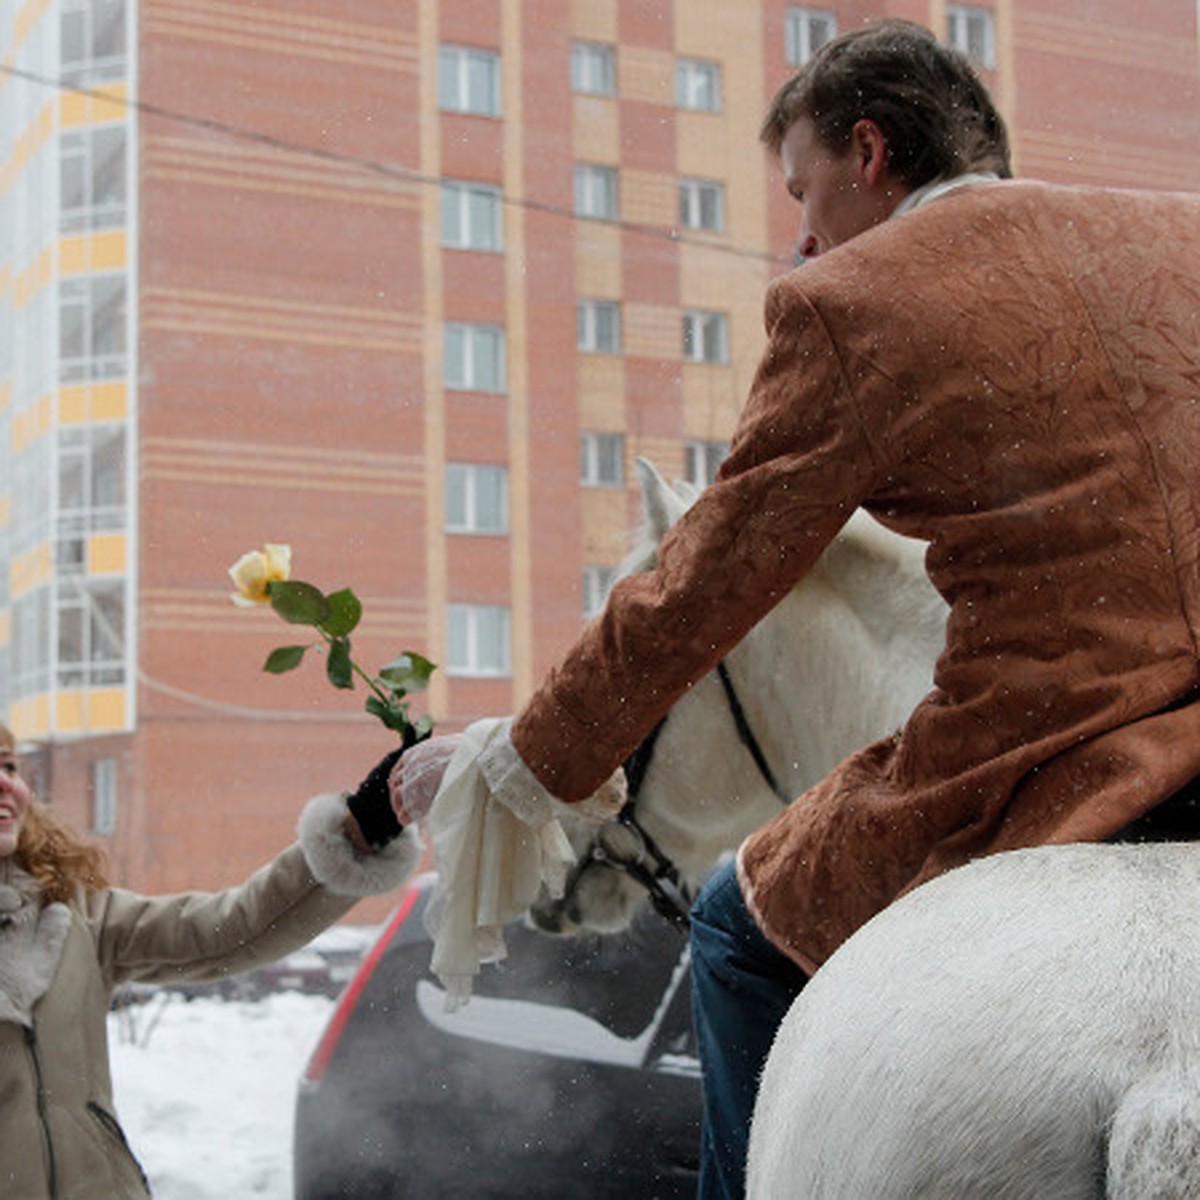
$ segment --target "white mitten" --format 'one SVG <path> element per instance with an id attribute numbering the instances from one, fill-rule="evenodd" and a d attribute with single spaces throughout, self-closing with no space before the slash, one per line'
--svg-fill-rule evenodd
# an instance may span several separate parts
<path id="1" fill-rule="evenodd" d="M 423 823 L 436 796 L 447 767 L 462 742 L 462 734 L 450 734 L 427 739 L 409 748 L 393 767 L 388 780 L 392 808 L 402 825 Z"/>

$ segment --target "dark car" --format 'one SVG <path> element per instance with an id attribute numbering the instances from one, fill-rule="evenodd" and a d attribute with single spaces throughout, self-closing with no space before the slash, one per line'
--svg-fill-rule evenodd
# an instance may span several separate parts
<path id="1" fill-rule="evenodd" d="M 422 919 L 432 883 L 426 878 L 412 888 L 345 990 L 301 1080 L 294 1123 L 295 1200 L 426 1198 L 543 1198 L 621 1197 L 625 1200 L 669 1200 L 695 1196 L 699 1139 L 700 1077 L 690 1016 L 690 976 L 685 936 L 651 912 L 621 935 L 559 938 L 514 923 L 506 932 L 509 955 L 503 963 L 482 968 L 469 1003 L 452 1014 L 445 1009 L 445 994 L 430 971 L 431 941 Z"/>

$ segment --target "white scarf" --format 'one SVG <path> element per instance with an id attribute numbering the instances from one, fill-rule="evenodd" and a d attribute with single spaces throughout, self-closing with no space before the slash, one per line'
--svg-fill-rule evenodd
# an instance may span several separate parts
<path id="1" fill-rule="evenodd" d="M 47 990 L 57 968 L 70 923 L 70 915 L 66 905 L 59 903 L 42 906 L 36 882 L 9 856 L 0 860 L 0 1019 L 32 1027 L 32 1009 Z"/>

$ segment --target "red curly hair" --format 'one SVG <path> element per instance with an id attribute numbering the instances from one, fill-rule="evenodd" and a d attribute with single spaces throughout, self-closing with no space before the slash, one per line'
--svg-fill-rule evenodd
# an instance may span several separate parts
<path id="1" fill-rule="evenodd" d="M 53 815 L 44 804 L 34 800 L 28 808 L 19 834 L 15 857 L 17 864 L 36 880 L 45 903 L 70 901 L 80 891 L 96 891 L 108 886 L 105 857 L 99 848 L 82 841 Z M 11 754 L 16 750 L 15 739 L 7 727 L 0 725 L 0 752 Z"/>

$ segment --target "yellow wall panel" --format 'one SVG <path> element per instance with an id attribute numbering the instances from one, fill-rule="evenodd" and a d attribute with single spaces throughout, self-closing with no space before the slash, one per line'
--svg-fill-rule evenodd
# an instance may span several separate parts
<path id="1" fill-rule="evenodd" d="M 112 83 L 103 90 L 106 96 L 88 95 L 65 91 L 60 97 L 59 119 L 62 127 L 69 127 L 118 121 L 125 119 L 128 105 L 124 102 L 128 92 L 124 83 Z"/>
<path id="2" fill-rule="evenodd" d="M 580 38 L 603 42 L 615 42 L 617 37 L 617 23 L 616 0 L 571 0 L 571 29 L 573 34 Z"/>
<path id="3" fill-rule="evenodd" d="M 90 694 L 89 707 L 89 728 L 94 732 L 119 730 L 127 728 L 128 720 L 125 690 L 120 688 L 94 689 Z"/>
<path id="4" fill-rule="evenodd" d="M 128 389 L 124 380 L 106 383 L 77 385 L 61 389 L 58 394 L 58 420 L 60 424 L 71 425 L 94 421 L 111 421 L 125 419 L 128 415 Z"/>
<path id="5" fill-rule="evenodd" d="M 49 697 L 45 694 L 13 702 L 10 711 L 11 729 L 18 740 L 44 737 L 50 730 L 50 712 Z"/>
<path id="6" fill-rule="evenodd" d="M 11 641 L 11 612 L 7 610 L 0 612 L 0 645 L 9 645 Z"/>
<path id="7" fill-rule="evenodd" d="M 597 222 L 580 221 L 576 223 L 575 263 L 576 287 L 578 295 L 601 298 L 613 298 L 621 295 L 621 234 L 618 228 Z"/>
<path id="8" fill-rule="evenodd" d="M 651 172 L 632 169 L 622 171 L 621 201 L 623 218 L 631 222 L 659 226 L 673 226 L 677 224 L 679 211 L 678 184 L 675 176 L 662 172 Z"/>
<path id="9" fill-rule="evenodd" d="M 85 694 L 79 691 L 66 691 L 58 693 L 55 699 L 55 727 L 57 732 L 66 733 L 82 732 L 86 728 L 85 719 Z"/>
<path id="10" fill-rule="evenodd" d="M 88 538 L 86 567 L 88 575 L 109 574 L 123 574 L 127 566 L 127 539 L 124 533 L 106 533 L 93 535 Z"/>
<path id="11" fill-rule="evenodd" d="M 97 234 L 68 237 L 61 240 L 59 246 L 59 260 L 62 274 L 71 275 L 97 271 L 122 269 L 126 264 L 127 245 L 125 230 L 115 230 Z"/>
<path id="12" fill-rule="evenodd" d="M 587 95 L 574 95 L 573 100 L 573 152 L 577 160 L 605 163 L 615 163 L 620 159 L 620 139 L 617 104 L 611 99 Z"/>
<path id="13" fill-rule="evenodd" d="M 619 430 L 623 428 L 624 384 L 623 360 L 619 356 L 597 355 L 580 355 L 577 361 L 576 388 L 579 404 L 579 417 L 582 427 L 594 430 Z"/>

